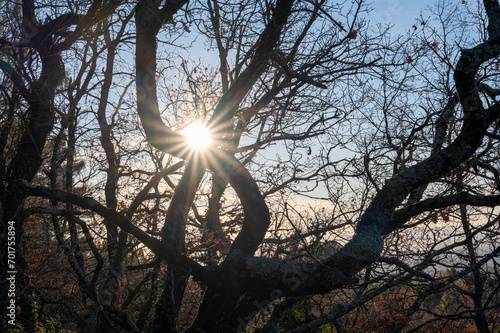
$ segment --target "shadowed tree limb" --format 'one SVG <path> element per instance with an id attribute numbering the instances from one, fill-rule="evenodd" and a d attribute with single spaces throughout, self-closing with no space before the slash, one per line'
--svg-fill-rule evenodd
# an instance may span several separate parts
<path id="1" fill-rule="evenodd" d="M 155 238 L 152 237 L 136 226 L 125 216 L 102 205 L 94 199 L 71 193 L 50 188 L 34 185 L 26 181 L 22 180 L 15 183 L 21 190 L 28 195 L 42 197 L 63 202 L 70 203 L 76 206 L 93 211 L 99 215 L 139 240 L 158 256 L 169 262 L 181 262 L 184 267 L 192 274 L 195 279 L 204 280 L 208 278 L 209 272 L 206 268 L 186 257 L 168 245 Z"/>

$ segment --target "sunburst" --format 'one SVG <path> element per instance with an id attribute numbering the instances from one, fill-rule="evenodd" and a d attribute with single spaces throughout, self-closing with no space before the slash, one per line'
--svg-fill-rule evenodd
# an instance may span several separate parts
<path id="1" fill-rule="evenodd" d="M 183 134 L 186 137 L 188 145 L 193 149 L 197 151 L 203 150 L 210 144 L 211 138 L 210 133 L 204 125 L 198 122 L 194 122 L 184 129 Z"/>

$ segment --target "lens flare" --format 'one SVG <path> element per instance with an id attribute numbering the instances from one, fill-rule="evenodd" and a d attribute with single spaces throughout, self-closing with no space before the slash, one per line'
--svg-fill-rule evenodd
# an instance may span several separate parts
<path id="1" fill-rule="evenodd" d="M 209 145 L 210 141 L 210 134 L 206 127 L 202 124 L 196 122 L 189 125 L 183 132 L 183 134 L 186 138 L 188 143 L 193 149 L 197 150 L 201 150 L 205 148 Z"/>

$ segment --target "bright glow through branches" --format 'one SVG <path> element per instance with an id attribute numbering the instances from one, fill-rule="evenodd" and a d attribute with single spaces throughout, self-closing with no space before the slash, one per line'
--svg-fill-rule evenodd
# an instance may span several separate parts
<path id="1" fill-rule="evenodd" d="M 183 132 L 184 135 L 187 139 L 189 146 L 196 150 L 201 150 L 207 147 L 210 142 L 210 133 L 203 124 L 195 122 L 189 125 Z"/>

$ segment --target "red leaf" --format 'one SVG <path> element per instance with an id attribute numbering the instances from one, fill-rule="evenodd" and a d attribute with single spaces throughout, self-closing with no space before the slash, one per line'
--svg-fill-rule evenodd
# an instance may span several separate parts
<path id="1" fill-rule="evenodd" d="M 217 240 L 215 244 L 214 243 L 214 248 L 217 250 L 222 251 L 220 250 L 224 250 L 227 248 L 223 245 L 221 241 Z"/>
<path id="2" fill-rule="evenodd" d="M 357 37 L 357 32 L 356 30 L 352 30 L 348 33 L 347 38 L 353 39 L 356 39 Z"/>
<path id="3" fill-rule="evenodd" d="M 448 222 L 450 219 L 449 215 L 445 214 L 446 213 L 441 213 L 441 216 L 445 222 Z"/>

